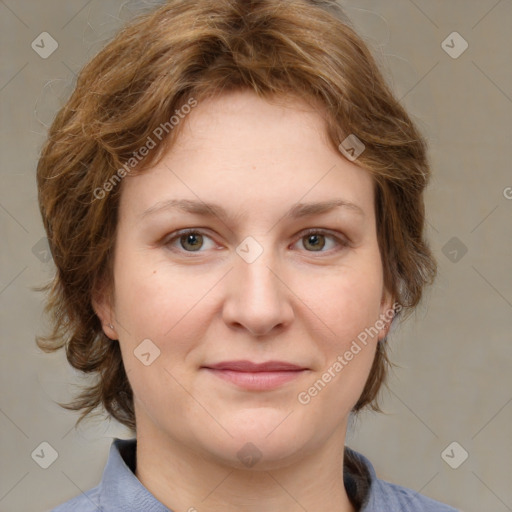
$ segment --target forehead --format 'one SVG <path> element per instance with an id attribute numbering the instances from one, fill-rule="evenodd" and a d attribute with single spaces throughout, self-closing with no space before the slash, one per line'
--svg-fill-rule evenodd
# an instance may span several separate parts
<path id="1" fill-rule="evenodd" d="M 237 91 L 201 101 L 183 120 L 178 136 L 157 165 L 129 178 L 123 195 L 130 208 L 136 208 L 139 216 L 156 205 L 176 198 L 221 203 L 228 211 L 230 205 L 241 211 L 264 214 L 260 207 L 274 205 L 289 208 L 292 203 L 339 200 L 355 204 L 370 214 L 373 210 L 373 182 L 369 173 L 343 157 L 328 139 L 325 120 L 320 109 L 298 98 L 281 96 L 270 101 L 247 91 Z"/>
<path id="2" fill-rule="evenodd" d="M 229 147 L 234 151 L 238 148 L 240 152 L 247 154 L 254 146 L 263 143 L 273 152 L 284 145 L 303 145 L 306 140 L 311 139 L 311 145 L 317 144 L 320 137 L 328 145 L 325 121 L 322 114 L 323 106 L 318 102 L 309 102 L 297 96 L 280 94 L 267 98 L 263 98 L 248 90 L 236 90 L 211 98 L 207 98 L 199 101 L 197 106 L 185 117 L 183 129 L 177 139 L 177 146 L 182 150 L 206 149 L 206 146 Z M 312 132 L 316 132 L 316 137 L 311 138 Z"/>

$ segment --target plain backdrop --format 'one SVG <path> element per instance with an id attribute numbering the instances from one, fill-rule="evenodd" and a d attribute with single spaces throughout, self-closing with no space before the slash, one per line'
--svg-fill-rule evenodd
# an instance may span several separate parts
<path id="1" fill-rule="evenodd" d="M 343 0 L 347 14 L 374 52 L 394 90 L 428 139 L 434 176 L 427 193 L 428 237 L 439 264 L 439 276 L 415 316 L 394 333 L 390 341 L 391 359 L 397 364 L 382 401 L 385 414 L 364 413 L 353 423 L 346 443 L 369 457 L 381 478 L 409 487 L 468 512 L 512 512 L 512 327 L 512 66 L 512 2 L 508 0 Z M 0 0 L 0 236 L 0 384 L 0 512 L 42 512 L 98 484 L 113 436 L 127 437 L 126 430 L 115 423 L 95 420 L 74 429 L 77 414 L 62 410 L 55 402 L 68 400 L 83 379 L 67 365 L 64 354 L 46 355 L 36 347 L 34 337 L 48 327 L 42 313 L 44 296 L 30 289 L 47 281 L 53 270 L 38 209 L 34 167 L 48 126 L 71 90 L 76 73 L 122 24 L 147 6 L 145 2 L 114 0 Z M 36 455 L 43 449 L 56 459 L 47 469 L 41 467 Z M 31 46 L 45 37 L 44 48 Z"/>

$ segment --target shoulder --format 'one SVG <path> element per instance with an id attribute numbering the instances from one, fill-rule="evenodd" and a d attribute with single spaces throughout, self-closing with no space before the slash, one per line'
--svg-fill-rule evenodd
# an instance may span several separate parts
<path id="1" fill-rule="evenodd" d="M 393 510 L 399 512 L 458 512 L 457 509 L 427 497 L 413 490 L 394 484 L 376 478 L 372 483 L 372 491 L 369 504 L 368 512 L 375 510 L 381 510 L 383 506 L 388 510 Z"/>
<path id="2" fill-rule="evenodd" d="M 126 452 L 126 457 L 133 456 L 135 445 L 135 440 L 123 440 L 115 438 L 111 444 L 107 462 L 100 481 L 98 485 L 78 495 L 54 508 L 51 512 L 101 512 L 110 508 L 111 502 L 116 500 L 119 493 L 117 492 L 120 487 L 125 488 L 129 493 L 129 486 L 126 481 L 129 477 L 130 471 L 127 467 L 122 457 L 121 451 Z"/>
<path id="3" fill-rule="evenodd" d="M 111 445 L 107 462 L 99 484 L 95 487 L 56 507 L 51 512 L 124 512 L 132 511 L 157 512 L 168 512 L 167 508 L 156 499 L 141 483 L 134 474 L 136 462 L 136 439 L 119 439 L 115 438 Z"/>
<path id="4" fill-rule="evenodd" d="M 97 512 L 102 510 L 100 502 L 100 486 L 98 486 L 89 490 L 54 508 L 51 512 Z"/>
<path id="5" fill-rule="evenodd" d="M 427 497 L 413 490 L 379 479 L 371 462 L 362 454 L 345 447 L 345 483 L 351 497 L 356 503 L 361 504 L 361 512 L 380 512 L 384 510 L 396 512 L 461 512 L 452 507 Z M 350 483 L 349 488 L 346 483 Z"/>

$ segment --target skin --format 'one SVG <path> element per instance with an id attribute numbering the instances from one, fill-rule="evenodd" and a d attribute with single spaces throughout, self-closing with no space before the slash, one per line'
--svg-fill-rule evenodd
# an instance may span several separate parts
<path id="1" fill-rule="evenodd" d="M 165 505 L 175 511 L 283 511 L 324 510 L 342 512 L 354 511 L 343 486 L 342 463 L 348 417 L 368 378 L 377 342 L 387 334 L 388 324 L 305 406 L 296 399 L 299 393 L 308 390 L 366 328 L 374 325 L 393 303 L 384 287 L 382 265 L 377 240 L 372 177 L 329 144 L 320 110 L 292 97 L 269 102 L 248 91 L 238 91 L 200 102 L 186 118 L 179 137 L 158 165 L 123 180 L 114 263 L 114 303 L 105 294 L 92 301 L 108 336 L 119 341 L 127 374 L 133 390 L 137 425 L 137 478 Z M 247 391 L 221 379 L 200 367 L 205 364 L 240 359 L 260 362 L 279 359 L 309 368 L 295 379 L 273 390 Z M 229 218 L 209 217 L 168 209 L 142 217 L 143 211 L 171 198 L 220 203 L 228 212 Z M 343 207 L 302 218 L 285 218 L 284 213 L 297 202 L 315 202 L 341 198 L 362 209 Z M 235 251 L 247 236 L 255 238 L 264 252 L 250 264 Z M 133 354 L 143 339 L 150 339 L 161 353 L 148 367 Z M 258 461 L 250 467 L 236 455 L 249 441 Z M 183 228 L 201 229 L 195 240 L 173 236 Z M 330 231 L 316 239 L 300 233 L 311 227 Z"/>

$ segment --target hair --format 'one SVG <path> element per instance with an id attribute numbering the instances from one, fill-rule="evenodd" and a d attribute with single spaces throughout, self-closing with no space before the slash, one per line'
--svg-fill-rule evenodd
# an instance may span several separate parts
<path id="1" fill-rule="evenodd" d="M 184 122 L 171 126 L 169 120 L 185 106 L 231 91 L 248 89 L 265 99 L 293 96 L 322 107 L 329 141 L 336 148 L 352 133 L 365 145 L 356 164 L 371 173 L 374 183 L 377 232 L 385 286 L 395 300 L 397 316 L 410 313 L 420 302 L 424 286 L 433 282 L 437 267 L 424 236 L 425 218 L 423 192 L 430 175 L 426 141 L 390 89 L 364 41 L 357 34 L 335 1 L 276 0 L 171 0 L 128 23 L 79 73 L 74 91 L 52 123 L 37 166 L 38 202 L 56 269 L 54 278 L 38 290 L 47 292 L 45 312 L 51 316 L 51 333 L 35 337 L 39 347 L 48 352 L 65 347 L 67 359 L 74 368 L 97 377 L 65 408 L 83 411 L 77 423 L 101 405 L 116 420 L 136 431 L 133 395 L 122 361 L 119 342 L 108 339 L 91 303 L 95 292 L 101 288 L 112 295 L 114 250 L 118 208 L 124 174 L 138 173 L 157 163 L 178 135 Z M 376 397 L 386 377 L 389 364 L 385 341 L 378 342 L 373 364 L 362 394 L 353 409 L 354 413 L 367 406 L 380 411 Z M 142 151 L 150 139 L 157 144 L 151 151 Z"/>

